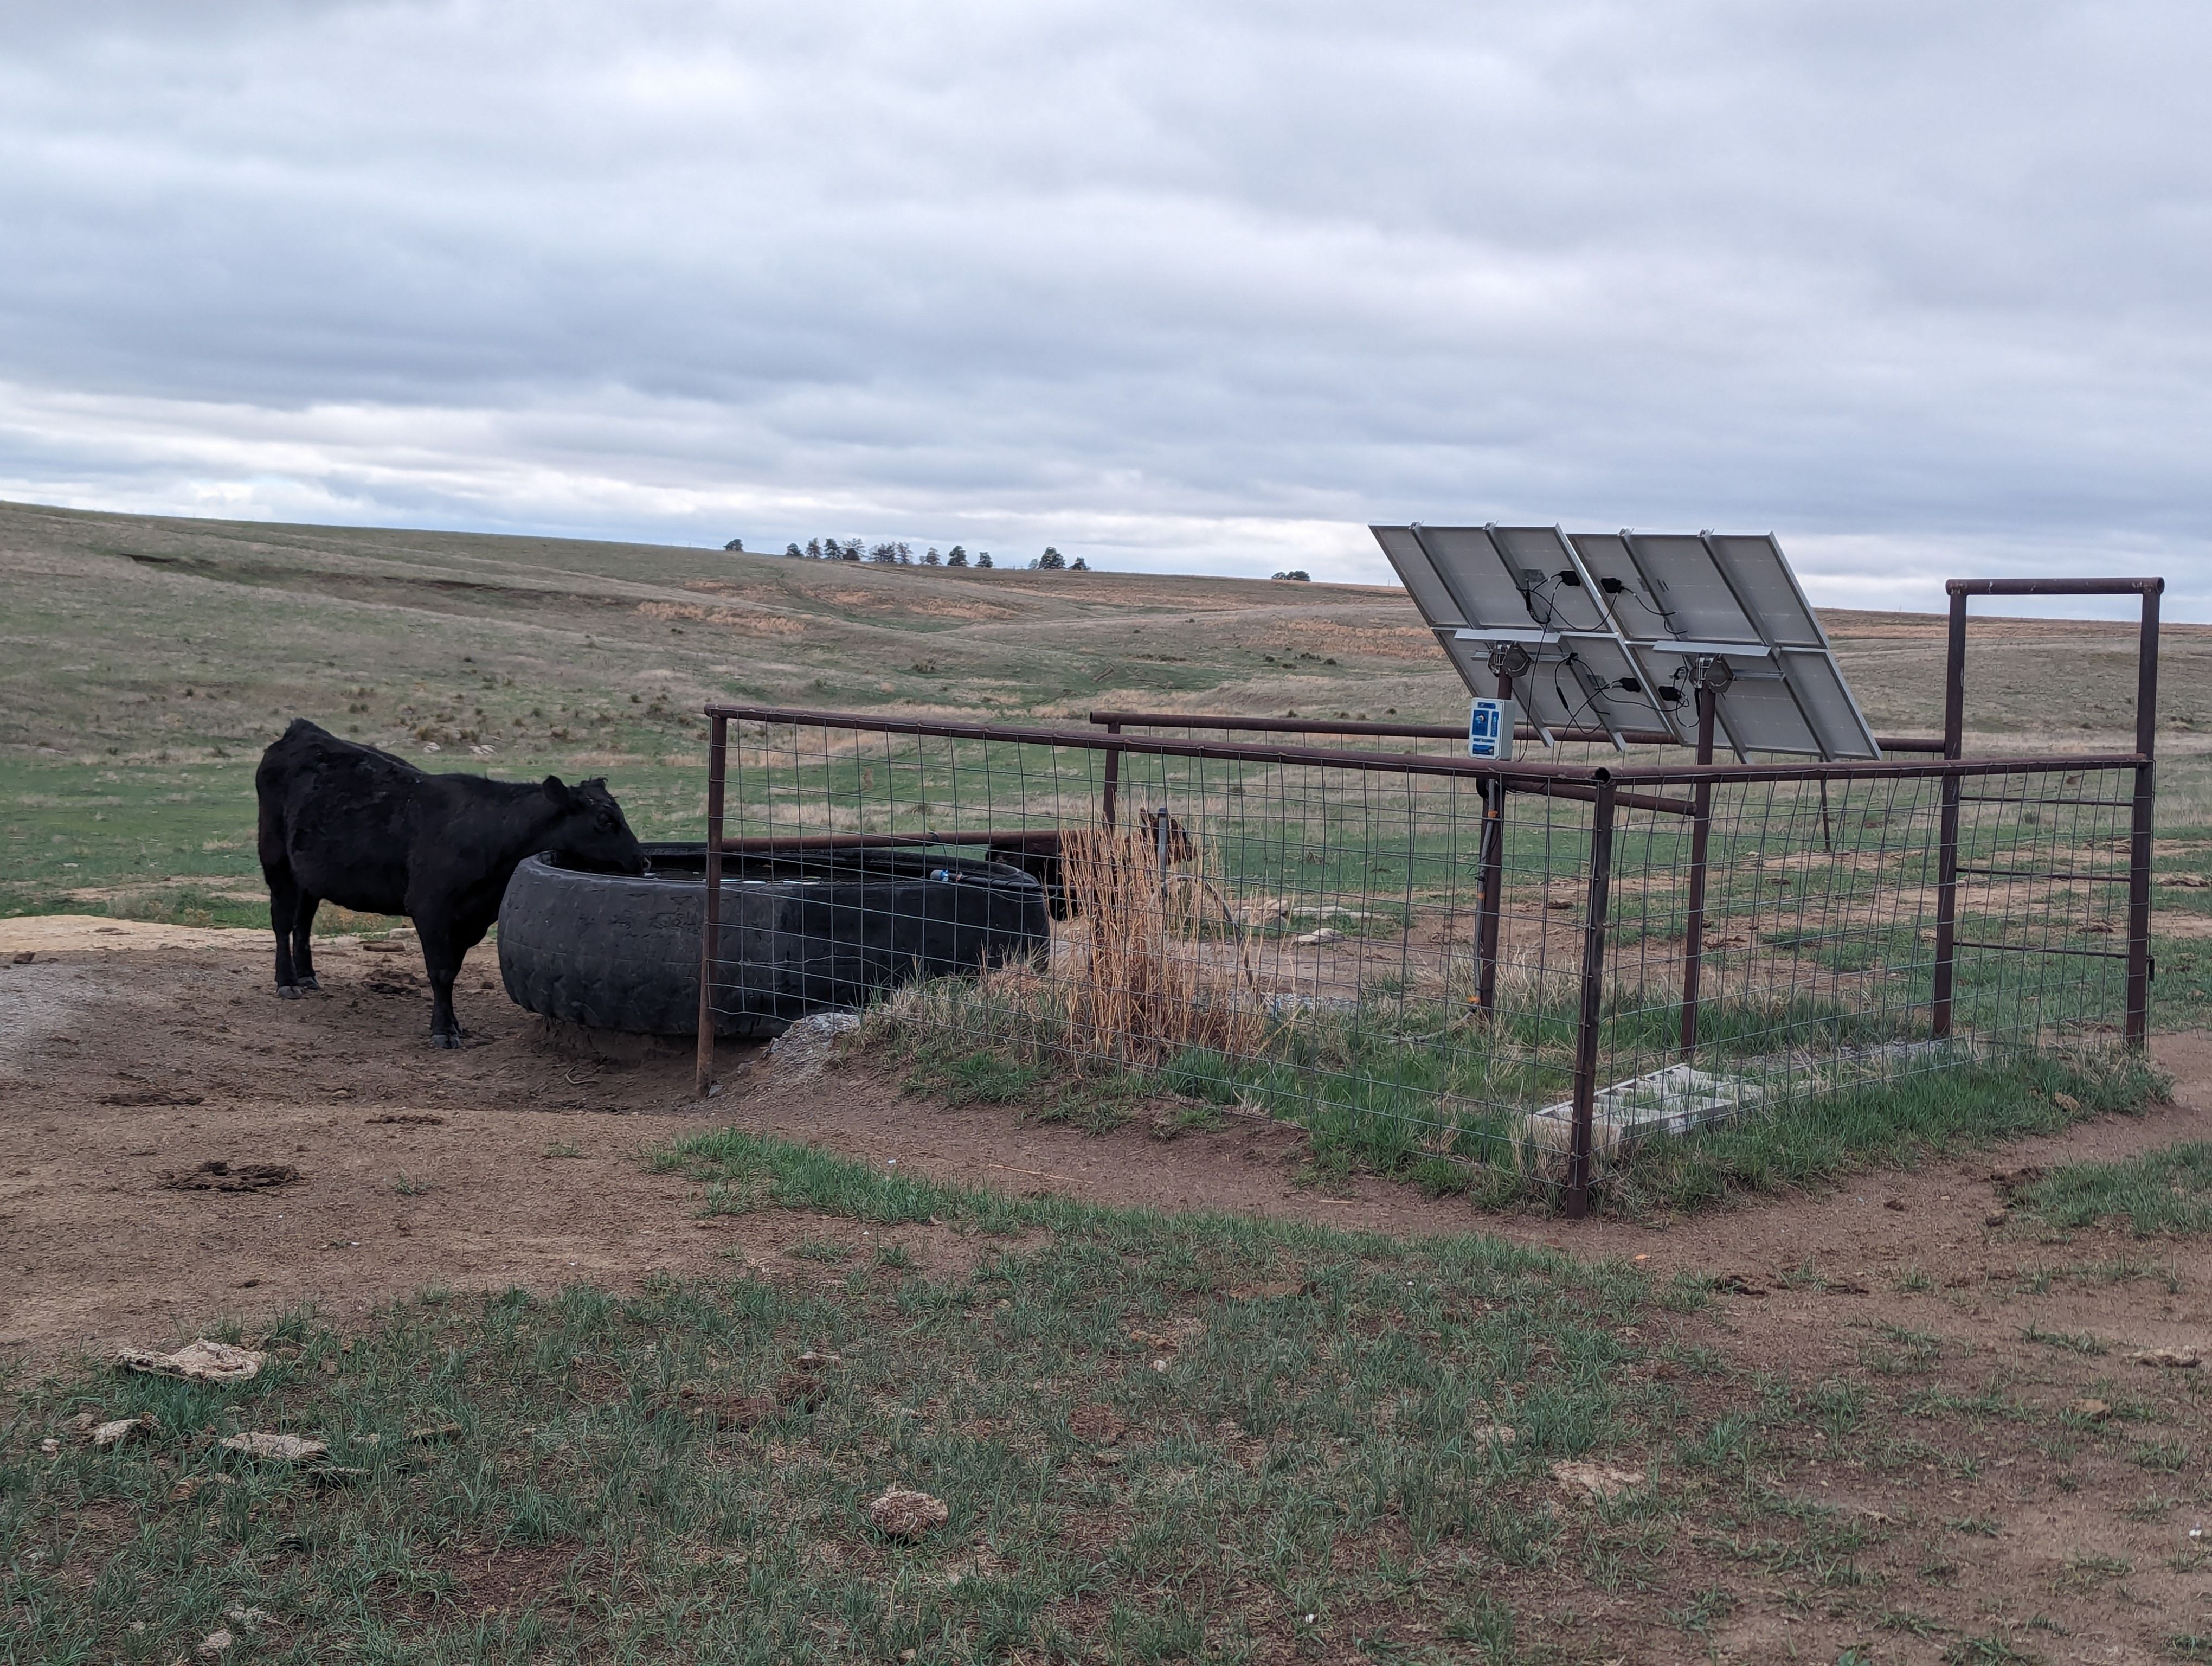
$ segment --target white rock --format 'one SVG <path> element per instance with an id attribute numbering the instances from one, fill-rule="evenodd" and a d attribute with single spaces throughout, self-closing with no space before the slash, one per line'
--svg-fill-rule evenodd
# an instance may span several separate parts
<path id="1" fill-rule="evenodd" d="M 810 1015 L 794 1022 L 769 1046 L 769 1059 L 781 1075 L 796 1079 L 809 1077 L 822 1070 L 834 1053 L 837 1040 L 859 1028 L 860 1015 L 849 1012 L 825 1012 Z"/>
<path id="2" fill-rule="evenodd" d="M 99 1423 L 90 1432 L 89 1439 L 95 1449 L 105 1450 L 119 1445 L 140 1431 L 150 1431 L 159 1426 L 156 1420 L 149 1414 Z"/>
<path id="3" fill-rule="evenodd" d="M 329 1448 L 325 1442 L 282 1433 L 248 1432 L 229 1437 L 218 1443 L 223 1449 L 261 1459 L 289 1462 L 304 1462 L 325 1456 Z"/>
<path id="4" fill-rule="evenodd" d="M 125 1369 L 206 1383 L 226 1383 L 245 1382 L 258 1375 L 265 1357 L 259 1352 L 202 1338 L 168 1355 L 161 1355 L 147 1350 L 127 1347 L 118 1350 L 117 1363 Z"/>
<path id="5" fill-rule="evenodd" d="M 1571 1493 L 1579 1493 L 1594 1500 L 1608 1501 L 1645 1483 L 1644 1474 L 1589 1461 L 1561 1460 L 1551 1465 L 1551 1472 L 1557 1483 Z"/>

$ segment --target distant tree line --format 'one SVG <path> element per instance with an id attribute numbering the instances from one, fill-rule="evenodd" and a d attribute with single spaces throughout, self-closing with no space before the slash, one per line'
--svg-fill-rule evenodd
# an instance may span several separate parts
<path id="1" fill-rule="evenodd" d="M 839 561 L 884 565 L 990 569 L 995 564 L 988 551 L 978 551 L 972 558 L 963 546 L 956 544 L 943 554 L 933 544 L 917 556 L 911 544 L 902 541 L 888 541 L 870 545 L 857 538 L 843 539 L 834 538 L 810 539 L 804 547 L 795 543 L 788 544 L 784 553 L 787 558 Z"/>
<path id="2" fill-rule="evenodd" d="M 810 539 L 803 547 L 795 542 L 787 544 L 784 554 L 787 558 L 837 561 L 890 566 L 990 569 L 996 564 L 988 550 L 970 553 L 957 543 L 942 553 L 932 544 L 917 556 L 909 542 L 887 541 L 871 545 L 858 538 L 819 538 Z M 1040 556 L 1027 562 L 1030 570 L 1086 572 L 1091 570 L 1080 555 L 1071 561 L 1054 547 L 1048 546 Z M 729 551 L 743 552 L 742 538 L 732 538 L 723 547 Z"/>

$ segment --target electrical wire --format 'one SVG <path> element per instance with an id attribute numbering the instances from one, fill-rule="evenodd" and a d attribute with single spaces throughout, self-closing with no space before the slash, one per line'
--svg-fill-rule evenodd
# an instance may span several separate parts
<path id="1" fill-rule="evenodd" d="M 1622 593 L 1656 619 L 1672 628 L 1671 616 L 1665 609 L 1655 607 L 1644 599 L 1641 592 L 1632 587 L 1626 587 Z"/>
<path id="2" fill-rule="evenodd" d="M 1559 704 L 1569 714 L 1561 727 L 1566 728 L 1580 727 L 1580 720 L 1585 713 L 1596 710 L 1600 704 L 1598 693 L 1584 690 L 1580 702 L 1571 706 L 1559 681 L 1559 672 L 1570 666 L 1580 663 L 1580 656 L 1571 653 L 1560 660 L 1553 662 L 1552 682 L 1554 694 Z"/>
<path id="3" fill-rule="evenodd" d="M 1557 587 L 1562 581 L 1555 575 L 1540 581 L 1524 593 L 1524 602 L 1532 617 L 1540 626 L 1549 628 L 1555 623 L 1556 611 L 1553 601 L 1542 593 Z"/>

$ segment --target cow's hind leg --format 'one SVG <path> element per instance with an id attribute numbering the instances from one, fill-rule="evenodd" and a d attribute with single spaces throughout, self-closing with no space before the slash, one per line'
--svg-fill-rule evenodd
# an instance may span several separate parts
<path id="1" fill-rule="evenodd" d="M 425 927 L 418 919 L 417 930 L 433 995 L 431 1046 L 440 1049 L 459 1049 L 465 1037 L 455 1013 L 453 998 L 453 986 L 465 952 L 450 933 Z"/>
<path id="2" fill-rule="evenodd" d="M 312 925 L 321 900 L 319 897 L 301 889 L 299 894 L 292 930 L 292 958 L 295 978 L 301 989 L 319 991 L 319 985 L 313 964 L 312 945 Z"/>
<path id="3" fill-rule="evenodd" d="M 299 912 L 301 892 L 288 866 L 264 866 L 264 875 L 270 891 L 270 919 L 275 939 L 275 978 L 277 995 L 284 999 L 298 999 L 301 996 L 293 953 L 293 927 Z"/>

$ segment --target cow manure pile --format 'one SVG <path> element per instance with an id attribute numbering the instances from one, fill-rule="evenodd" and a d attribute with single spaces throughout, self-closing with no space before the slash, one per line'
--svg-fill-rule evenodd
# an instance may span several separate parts
<path id="1" fill-rule="evenodd" d="M 167 1189 L 240 1193 L 271 1190 L 296 1182 L 303 1177 L 295 1165 L 271 1164 L 233 1164 L 214 1158 L 191 1170 L 164 1172 L 158 1184 Z"/>

